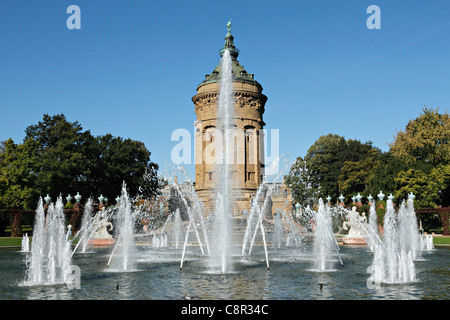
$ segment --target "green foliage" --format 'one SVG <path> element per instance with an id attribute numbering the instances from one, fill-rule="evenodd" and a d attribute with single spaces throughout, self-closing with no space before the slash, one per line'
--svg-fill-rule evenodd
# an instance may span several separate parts
<path id="1" fill-rule="evenodd" d="M 319 181 L 321 188 L 321 196 L 325 197 L 329 195 L 334 198 L 338 196 L 338 178 L 344 161 L 341 156 L 343 151 L 346 147 L 346 142 L 344 138 L 338 135 L 328 134 L 329 135 L 322 136 L 309 148 L 307 154 L 304 159 L 311 170 L 315 172 Z"/>
<path id="2" fill-rule="evenodd" d="M 34 186 L 37 177 L 36 173 L 38 160 L 37 153 L 37 144 L 35 140 L 31 139 L 20 145 L 15 144 L 12 139 L 8 139 L 7 141 L 3 142 L 3 146 L 0 153 L 0 208 L 21 209 L 29 210 L 37 203 L 38 191 Z"/>
<path id="3" fill-rule="evenodd" d="M 291 166 L 289 174 L 284 177 L 285 184 L 290 188 L 291 193 L 293 201 L 293 204 L 299 203 L 301 205 L 305 207 L 312 204 L 317 203 L 320 196 L 320 187 L 319 182 L 316 175 L 307 165 L 306 161 L 299 157 L 298 156 L 295 163 Z"/>
<path id="4" fill-rule="evenodd" d="M 74 207 L 74 206 L 71 202 L 67 202 L 64 207 L 66 209 L 73 209 Z"/>
<path id="5" fill-rule="evenodd" d="M 84 131 L 79 122 L 69 122 L 63 114 L 51 116 L 44 114 L 43 120 L 26 128 L 26 136 L 22 144 L 16 144 L 10 139 L 0 144 L 0 208 L 19 209 L 34 209 L 39 196 L 50 195 L 53 199 L 60 195 L 74 194 L 79 191 L 84 200 L 91 196 L 97 197 L 100 193 L 112 200 L 121 192 L 123 182 L 125 182 L 132 196 L 138 195 L 141 187 L 147 198 L 156 195 L 160 188 L 157 176 L 158 165 L 150 161 L 150 152 L 142 142 L 113 136 L 111 134 L 95 137 L 91 135 L 90 131 Z"/>
<path id="6" fill-rule="evenodd" d="M 66 194 L 76 191 L 78 186 L 77 182 L 84 180 L 87 172 L 86 167 L 86 158 L 83 148 L 85 142 L 85 138 L 90 132 L 83 132 L 81 125 L 77 122 L 69 122 L 63 114 L 52 116 L 45 114 L 42 121 L 38 122 L 38 124 L 27 127 L 25 141 L 32 139 L 38 142 L 39 167 L 36 187 L 44 194 L 48 194 L 55 197 L 61 193 Z"/>
<path id="7" fill-rule="evenodd" d="M 320 195 L 323 199 L 328 195 L 335 199 L 342 193 L 348 200 L 353 195 L 359 193 L 366 198 L 369 194 L 376 197 L 380 190 L 387 194 L 391 193 L 395 195 L 397 202 L 407 199 L 408 194 L 412 192 L 416 195 L 415 207 L 430 208 L 438 206 L 450 206 L 450 121 L 448 112 L 443 114 L 433 109 L 424 108 L 422 114 L 416 119 L 409 121 L 404 131 L 398 133 L 388 152 L 383 153 L 370 142 L 363 143 L 358 140 L 346 140 L 337 134 L 330 134 L 320 137 L 309 149 L 304 159 L 305 165 L 316 176 L 312 179 L 320 185 Z M 300 187 L 301 179 L 295 178 L 298 162 L 292 166 L 290 174 L 284 179 L 293 192 L 294 200 L 308 196 L 304 188 Z"/>
<path id="8" fill-rule="evenodd" d="M 373 195 L 374 196 L 380 192 L 378 191 L 384 191 L 384 193 L 393 192 L 395 191 L 397 186 L 395 180 L 400 172 L 407 169 L 408 167 L 405 161 L 393 156 L 389 150 L 388 152 L 382 153 L 375 162 L 374 166 L 370 173 L 369 181 L 369 185 L 365 192 Z"/>
<path id="9" fill-rule="evenodd" d="M 383 202 L 383 206 L 378 206 L 376 207 L 377 221 L 379 225 L 384 225 L 384 218 L 386 210 L 385 211 L 386 206 L 386 202 L 384 200 Z"/>
<path id="10" fill-rule="evenodd" d="M 415 206 L 421 208 L 432 208 L 438 206 L 441 202 L 442 196 L 447 193 L 450 179 L 450 165 L 441 165 L 440 167 L 434 168 L 427 172 L 427 171 L 412 169 L 400 172 L 398 176 L 395 180 L 397 184 L 396 198 L 400 200 L 406 200 L 410 192 L 414 193 L 416 195 Z"/>
<path id="11" fill-rule="evenodd" d="M 440 114 L 437 109 L 424 108 L 422 114 L 416 119 L 409 121 L 404 131 L 399 132 L 390 147 L 394 156 L 401 158 L 407 161 L 423 160 L 437 165 L 443 163 L 445 164 L 450 163 L 450 118 L 449 114 Z"/>
<path id="12" fill-rule="evenodd" d="M 137 195 L 140 191 L 140 186 L 145 193 L 144 197 L 150 197 L 156 194 L 159 190 L 157 175 L 158 166 L 154 163 L 150 161 L 150 152 L 142 142 L 129 139 L 124 139 L 120 137 L 114 137 L 110 134 L 94 138 L 89 146 L 89 153 L 88 157 L 89 169 L 90 174 L 87 178 L 86 184 L 90 191 L 85 190 L 94 194 L 102 194 L 110 199 L 114 199 L 120 192 L 123 183 L 125 180 L 129 193 L 133 196 Z"/>
<path id="13" fill-rule="evenodd" d="M 393 155 L 407 162 L 408 169 L 401 171 L 395 181 L 397 185 L 396 195 L 403 200 L 408 192 L 413 192 L 417 196 L 415 201 L 418 207 L 429 208 L 440 206 L 450 206 L 450 200 L 450 119 L 449 114 L 442 114 L 433 109 L 424 108 L 422 114 L 416 119 L 409 121 L 404 132 L 399 132 L 394 142 L 390 145 Z"/>
<path id="14" fill-rule="evenodd" d="M 338 135 L 329 134 L 320 137 L 309 149 L 305 158 L 306 164 L 317 175 L 321 189 L 321 196 L 325 197 L 329 195 L 336 200 L 340 193 L 346 193 L 359 192 L 367 187 L 369 183 L 370 172 L 382 151 L 372 146 L 372 142 L 367 142 L 363 143 L 358 140 L 346 139 Z"/>
<path id="15" fill-rule="evenodd" d="M 358 161 L 345 161 L 343 164 L 342 170 L 339 176 L 338 184 L 340 192 L 344 194 L 355 194 L 370 187 L 370 183 L 371 173 L 375 166 L 377 160 L 380 155 L 379 151 L 375 149 L 366 149 L 364 153 L 361 154 L 366 156 Z"/>
<path id="16" fill-rule="evenodd" d="M 450 163 L 448 164 L 441 164 L 434 168 L 432 172 L 432 176 L 436 178 L 436 180 L 440 183 L 442 187 L 438 191 L 442 206 L 450 206 Z"/>

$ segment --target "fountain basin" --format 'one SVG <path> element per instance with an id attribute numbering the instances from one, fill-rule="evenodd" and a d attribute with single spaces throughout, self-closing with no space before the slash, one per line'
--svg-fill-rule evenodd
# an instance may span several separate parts
<path id="1" fill-rule="evenodd" d="M 115 239 L 101 239 L 95 238 L 97 239 L 90 239 L 88 243 L 90 245 L 88 246 L 99 247 L 109 247 L 115 244 Z"/>
<path id="2" fill-rule="evenodd" d="M 342 239 L 342 243 L 343 245 L 354 246 L 365 246 L 367 245 L 367 241 L 363 238 L 359 237 L 343 237 Z"/>
<path id="3" fill-rule="evenodd" d="M 159 249 L 149 247 L 139 246 L 136 252 L 136 272 L 108 272 L 107 263 L 111 248 L 92 248 L 93 253 L 86 255 L 75 253 L 72 264 L 79 266 L 81 278 L 80 289 L 70 288 L 66 284 L 26 286 L 19 285 L 23 280 L 24 254 L 18 249 L 0 249 L 0 300 L 49 299 L 102 300 L 128 300 L 173 300 L 182 299 L 185 295 L 204 300 L 209 299 L 244 300 L 320 300 L 324 299 L 349 300 L 367 300 L 400 299 L 405 300 L 428 299 L 450 300 L 449 282 L 450 276 L 450 247 L 438 247 L 434 252 L 424 254 L 425 261 L 416 262 L 417 281 L 410 283 L 390 285 L 383 284 L 367 287 L 367 268 L 371 265 L 373 256 L 366 248 L 345 246 L 341 247 L 341 253 L 344 263 L 343 267 L 339 267 L 339 261 L 334 257 L 333 267 L 336 271 L 324 272 L 310 272 L 312 258 L 310 245 L 303 251 L 293 248 L 269 248 L 271 263 L 269 272 L 265 267 L 264 251 L 262 246 L 255 247 L 252 256 L 244 258 L 233 255 L 233 273 L 221 274 L 213 274 L 209 272 L 204 257 L 198 257 L 198 248 L 189 249 L 183 271 L 179 270 L 180 249 L 171 248 Z M 321 291 L 319 284 L 323 284 Z"/>

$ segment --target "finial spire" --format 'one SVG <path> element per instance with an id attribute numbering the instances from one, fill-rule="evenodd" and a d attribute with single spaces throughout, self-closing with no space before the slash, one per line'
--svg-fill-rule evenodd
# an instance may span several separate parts
<path id="1" fill-rule="evenodd" d="M 239 50 L 234 46 L 233 40 L 234 38 L 232 34 L 231 33 L 231 17 L 226 26 L 227 28 L 227 33 L 225 37 L 225 42 L 224 46 L 220 51 L 220 55 L 222 56 L 226 49 L 227 50 L 228 50 L 233 59 L 236 59 L 239 54 Z"/>

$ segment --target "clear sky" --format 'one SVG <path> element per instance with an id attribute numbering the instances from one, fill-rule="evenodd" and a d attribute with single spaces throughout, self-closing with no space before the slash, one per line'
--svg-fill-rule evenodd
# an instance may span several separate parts
<path id="1" fill-rule="evenodd" d="M 439 108 L 441 112 L 448 112 L 450 103 L 450 0 L 382 0 L 204 1 L 96 0 L 76 1 L 55 0 L 49 1 L 0 0 L 0 141 L 11 137 L 17 142 L 23 141 L 25 128 L 42 120 L 43 114 L 65 114 L 69 121 L 76 121 L 95 135 L 110 134 L 142 141 L 152 153 L 151 159 L 162 167 L 171 161 L 171 152 L 176 143 L 170 140 L 174 129 L 183 128 L 193 131 L 195 117 L 194 106 L 191 99 L 196 93 L 196 87 L 219 62 L 219 51 L 224 43 L 227 22 L 231 18 L 235 45 L 240 49 L 239 61 L 263 87 L 268 100 L 264 117 L 268 129 L 279 129 L 281 154 L 291 160 L 305 155 L 309 147 L 322 135 L 334 133 L 349 139 L 369 140 L 385 152 L 397 131 L 403 130 L 408 121 L 417 117 L 424 106 Z M 81 30 L 68 30 L 66 8 L 74 4 L 81 8 Z M 381 29 L 369 30 L 365 21 L 371 16 L 366 11 L 369 5 L 378 5 L 381 10 Z M 192 178 L 194 172 L 192 166 L 186 166 Z"/>

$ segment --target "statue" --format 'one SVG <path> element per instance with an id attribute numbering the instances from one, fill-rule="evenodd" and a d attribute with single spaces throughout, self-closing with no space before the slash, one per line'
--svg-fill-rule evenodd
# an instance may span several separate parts
<path id="1" fill-rule="evenodd" d="M 349 230 L 348 234 L 343 238 L 343 244 L 350 244 L 363 245 L 367 244 L 367 243 L 364 237 L 365 232 L 364 231 L 364 224 L 368 222 L 364 212 L 361 217 L 356 210 L 356 206 L 353 206 L 351 211 L 348 214 L 348 220 L 343 223 L 343 230 Z"/>
<path id="2" fill-rule="evenodd" d="M 112 231 L 113 227 L 113 226 L 111 222 L 109 222 L 107 217 L 105 213 L 101 211 L 99 211 L 94 219 L 98 219 L 98 220 L 94 226 L 94 230 L 97 230 L 94 234 L 93 238 L 98 239 L 112 239 L 112 235 L 108 233 L 108 226 Z"/>
<path id="3" fill-rule="evenodd" d="M 227 29 L 228 33 L 231 33 L 231 19 L 230 19 L 227 24 Z"/>

